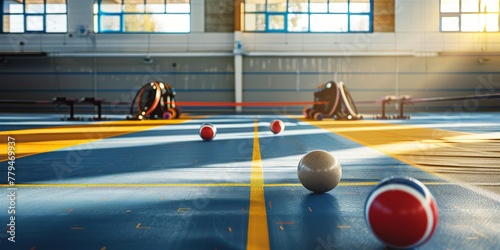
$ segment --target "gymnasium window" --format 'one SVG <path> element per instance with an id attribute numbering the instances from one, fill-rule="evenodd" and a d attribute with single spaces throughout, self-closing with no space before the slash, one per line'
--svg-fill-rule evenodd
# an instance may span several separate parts
<path id="1" fill-rule="evenodd" d="M 191 9 L 190 0 L 96 0 L 94 3 L 94 31 L 97 33 L 113 32 L 118 33 L 186 33 L 190 32 L 190 15 Z"/>
<path id="2" fill-rule="evenodd" d="M 499 13 L 500 9 L 498 0 L 441 0 L 440 5 L 440 18 L 441 31 L 446 32 L 499 32 Z"/>
<path id="3" fill-rule="evenodd" d="M 2 0 L 3 3 L 1 25 L 3 33 L 27 33 L 31 32 L 44 33 L 67 33 L 67 0 Z"/>
<path id="4" fill-rule="evenodd" d="M 373 32 L 373 0 L 244 0 L 244 31 L 257 32 Z"/>

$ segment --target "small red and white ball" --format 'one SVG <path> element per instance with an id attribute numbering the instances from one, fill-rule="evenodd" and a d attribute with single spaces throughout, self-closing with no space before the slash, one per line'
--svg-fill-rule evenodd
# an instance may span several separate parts
<path id="1" fill-rule="evenodd" d="M 285 127 L 284 123 L 281 120 L 277 119 L 278 120 L 273 120 L 270 124 L 270 129 L 272 133 L 277 134 L 278 134 L 284 131 Z"/>
<path id="2" fill-rule="evenodd" d="M 201 125 L 199 132 L 200 137 L 204 140 L 206 141 L 210 141 L 213 140 L 216 135 L 217 131 L 217 128 L 213 125 L 209 123 L 205 123 Z"/>
<path id="3" fill-rule="evenodd" d="M 368 196 L 365 205 L 365 220 L 371 230 L 378 239 L 384 244 L 390 247 L 397 248 L 416 248 L 426 243 L 433 235 L 436 229 L 439 215 L 436 201 L 426 186 L 416 179 L 409 177 L 391 177 L 381 181 L 378 185 L 374 187 Z"/>

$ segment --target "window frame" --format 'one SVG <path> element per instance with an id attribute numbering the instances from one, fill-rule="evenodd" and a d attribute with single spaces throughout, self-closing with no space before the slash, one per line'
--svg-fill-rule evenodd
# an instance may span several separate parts
<path id="1" fill-rule="evenodd" d="M 5 13 L 4 8 L 5 1 L 0 1 L 2 7 L 0 10 L 1 15 L 0 22 L 0 34 L 64 34 L 68 33 L 68 0 L 64 0 L 65 7 L 65 12 L 56 12 L 58 13 L 51 12 L 47 12 L 47 4 L 52 4 L 47 2 L 47 0 L 43 0 L 43 12 L 39 13 L 34 13 L 26 12 L 27 1 L 25 0 L 17 4 L 22 5 L 22 13 Z M 4 18 L 7 16 L 22 16 L 23 22 L 23 32 L 13 32 L 4 30 Z M 65 16 L 66 20 L 66 24 L 65 31 L 59 31 L 55 32 L 47 31 L 47 16 Z M 42 16 L 43 20 L 42 30 L 28 30 L 28 25 L 29 25 L 28 21 L 27 21 L 29 17 L 34 17 L 37 16 Z"/>
<path id="2" fill-rule="evenodd" d="M 462 6 L 463 0 L 459 0 L 459 8 L 457 12 L 442 12 L 442 0 L 440 0 L 439 3 L 439 31 L 445 33 L 500 33 L 500 12 L 482 12 L 480 9 L 481 0 L 477 0 L 478 4 L 478 11 L 476 12 L 466 11 L 462 11 Z M 492 14 L 494 13 L 498 14 L 498 30 L 496 31 L 481 30 L 473 31 L 467 31 L 469 30 L 463 31 L 462 28 L 462 18 L 464 14 L 466 15 L 470 14 L 479 15 L 483 15 Z M 454 17 L 458 18 L 458 30 L 443 30 L 443 17 Z M 499 4 L 500 6 L 500 1 Z"/>
<path id="3" fill-rule="evenodd" d="M 192 29 L 191 17 L 192 13 L 192 0 L 189 0 L 189 12 L 169 12 L 168 5 L 169 5 L 168 0 L 163 0 L 164 4 L 164 8 L 163 12 L 156 12 L 148 11 L 146 7 L 143 12 L 133 11 L 126 11 L 124 7 L 125 5 L 124 0 L 113 0 L 114 2 L 121 1 L 121 7 L 119 12 L 107 12 L 101 10 L 101 4 L 103 0 L 93 0 L 93 7 L 97 10 L 92 12 L 93 19 L 94 33 L 105 34 L 187 34 L 191 33 Z M 165 31 L 125 31 L 125 15 L 166 15 L 170 16 L 181 15 L 189 15 L 189 30 L 184 32 L 182 31 L 171 31 L 173 32 Z M 118 16 L 120 21 L 119 22 L 119 30 L 103 30 L 101 23 L 103 17 L 110 17 L 113 16 Z M 147 0 L 143 0 L 145 7 L 147 4 Z"/>
<path id="4" fill-rule="evenodd" d="M 244 6 L 242 16 L 243 21 L 242 28 L 243 32 L 260 33 L 287 33 L 291 34 L 296 33 L 337 33 L 341 34 L 358 33 L 374 33 L 374 0 L 369 0 L 370 8 L 368 12 L 351 12 L 350 9 L 351 0 L 347 0 L 347 11 L 343 12 L 335 11 L 331 10 L 329 5 L 333 0 L 325 0 L 326 2 L 327 9 L 321 12 L 315 11 L 311 11 L 311 0 L 305 0 L 304 3 L 307 3 L 307 11 L 289 11 L 290 0 L 286 0 L 286 4 L 285 11 L 281 12 L 273 10 L 274 11 L 268 11 L 268 2 L 271 0 L 265 0 L 264 4 L 264 10 L 247 11 L 247 5 Z M 322 15 L 320 14 L 333 15 L 346 15 L 347 17 L 346 31 L 315 31 L 311 27 L 311 15 Z M 307 29 L 302 31 L 294 31 L 288 29 L 289 17 L 293 15 L 307 15 Z M 256 29 L 252 30 L 246 30 L 246 19 L 247 15 L 265 15 L 265 30 L 260 30 Z M 368 16 L 368 30 L 351 30 L 351 16 Z M 284 15 L 284 29 L 280 29 L 278 30 L 270 28 L 270 21 L 269 17 L 276 15 Z"/>

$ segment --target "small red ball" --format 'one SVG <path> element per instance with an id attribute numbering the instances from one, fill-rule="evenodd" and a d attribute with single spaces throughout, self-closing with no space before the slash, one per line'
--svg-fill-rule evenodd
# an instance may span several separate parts
<path id="1" fill-rule="evenodd" d="M 275 134 L 276 134 L 280 133 L 284 131 L 285 127 L 284 123 L 280 120 L 273 120 L 270 124 L 270 130 Z"/>
<path id="2" fill-rule="evenodd" d="M 201 125 L 199 132 L 200 137 L 204 140 L 207 141 L 211 141 L 216 135 L 217 130 L 216 127 L 209 123 L 205 123 Z"/>

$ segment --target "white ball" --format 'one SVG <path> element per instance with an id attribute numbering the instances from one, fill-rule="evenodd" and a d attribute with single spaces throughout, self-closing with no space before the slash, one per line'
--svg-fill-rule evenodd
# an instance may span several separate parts
<path id="1" fill-rule="evenodd" d="M 302 185 L 309 190 L 315 193 L 322 193 L 330 191 L 337 186 L 340 181 L 342 173 L 341 165 L 333 155 L 328 152 L 321 150 L 314 150 L 303 156 L 298 165 L 298 178 Z"/>

